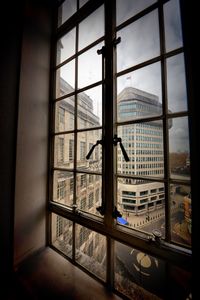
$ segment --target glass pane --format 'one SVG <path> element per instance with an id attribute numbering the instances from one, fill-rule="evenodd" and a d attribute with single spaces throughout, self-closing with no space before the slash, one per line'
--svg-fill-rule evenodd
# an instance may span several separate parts
<path id="1" fill-rule="evenodd" d="M 78 87 L 81 88 L 96 82 L 102 80 L 102 55 L 97 55 L 97 50 L 102 48 L 103 44 L 104 43 L 101 43 L 87 51 L 78 57 Z"/>
<path id="2" fill-rule="evenodd" d="M 54 167 L 59 167 L 71 169 L 74 167 L 74 134 L 62 134 L 64 135 L 59 135 L 55 136 L 54 149 Z"/>
<path id="3" fill-rule="evenodd" d="M 94 88 L 87 90 L 86 91 L 79 94 L 78 95 L 78 128 L 84 129 L 83 128 L 97 127 L 102 125 L 102 87 L 101 85 Z"/>
<path id="4" fill-rule="evenodd" d="M 127 226 L 131 227 L 135 229 L 139 229 L 145 232 L 152 233 L 156 229 L 162 234 L 162 238 L 166 237 L 165 236 L 165 207 L 164 209 L 165 197 L 164 184 L 157 182 L 152 182 L 145 180 L 139 180 L 128 178 L 118 178 L 117 203 L 118 209 L 122 215 L 122 218 L 117 219 L 118 224 Z"/>
<path id="5" fill-rule="evenodd" d="M 75 54 L 75 39 L 76 29 L 74 28 L 65 35 L 60 39 L 58 40 L 57 45 L 57 65 L 61 63 L 65 60 L 69 58 L 70 57 Z"/>
<path id="6" fill-rule="evenodd" d="M 88 174 L 82 173 L 78 173 L 77 176 L 77 198 L 76 202 L 78 209 L 100 216 L 99 212 L 95 209 L 101 205 L 102 179 L 100 175 Z"/>
<path id="7" fill-rule="evenodd" d="M 55 107 L 56 112 L 55 119 L 55 132 L 59 132 L 63 131 L 72 130 L 74 129 L 74 105 L 75 101 L 74 96 L 71 96 L 71 97 L 64 99 L 60 101 L 56 102 Z"/>
<path id="8" fill-rule="evenodd" d="M 106 237 L 85 227 L 76 224 L 76 262 L 78 263 L 85 268 L 98 277 L 105 281 L 106 275 Z"/>
<path id="9" fill-rule="evenodd" d="M 80 50 L 98 39 L 104 35 L 104 6 L 102 6 L 99 8 L 90 15 L 83 21 L 79 24 L 79 45 L 78 49 Z"/>
<path id="10" fill-rule="evenodd" d="M 190 161 L 189 140 L 188 117 L 182 117 L 182 118 L 178 118 L 170 119 L 169 122 L 169 149 L 170 169 L 171 177 L 175 179 L 189 180 L 190 178 Z"/>
<path id="11" fill-rule="evenodd" d="M 167 283 L 165 271 L 166 267 L 164 261 L 163 261 L 138 250 L 132 248 L 118 242 L 115 242 L 115 288 L 119 291 L 126 295 L 130 299 L 137 299 L 148 300 L 152 299 L 157 300 L 166 299 L 166 287 Z"/>
<path id="12" fill-rule="evenodd" d="M 59 250 L 69 257 L 72 258 L 72 227 L 73 223 L 70 221 L 54 213 L 52 213 L 52 244 Z"/>
<path id="13" fill-rule="evenodd" d="M 77 142 L 77 168 L 81 169 L 85 171 L 92 171 L 101 172 L 102 168 L 102 147 L 100 144 L 95 147 L 92 153 L 89 158 L 90 159 L 86 159 L 86 157 L 93 145 L 96 144 L 97 140 L 101 140 L 102 136 L 102 131 L 100 130 L 93 130 L 91 131 L 87 131 L 78 133 Z"/>
<path id="14" fill-rule="evenodd" d="M 58 12 L 58 28 L 61 25 L 73 15 L 77 10 L 77 1 L 71 0 L 67 0 L 59 7 Z"/>
<path id="15" fill-rule="evenodd" d="M 79 0 L 79 7 L 82 7 L 86 2 L 87 4 L 88 0 Z"/>
<path id="16" fill-rule="evenodd" d="M 123 154 L 119 145 L 117 151 L 117 167 L 119 173 L 126 174 L 141 176 L 164 177 L 164 163 L 163 140 L 163 129 L 161 121 L 154 121 L 152 122 L 141 123 L 123 126 L 118 126 L 118 136 L 122 138 L 122 142 L 130 160 L 129 162 L 125 162 Z"/>
<path id="17" fill-rule="evenodd" d="M 177 55 L 167 59 L 167 83 L 168 101 L 168 105 L 170 112 L 174 112 L 185 111 L 187 110 L 187 97 L 186 84 L 185 73 L 184 58 L 183 54 L 178 54 L 180 55 Z"/>
<path id="18" fill-rule="evenodd" d="M 65 205 L 72 206 L 73 202 L 74 181 L 73 173 L 72 172 L 60 171 L 54 171 L 54 175 L 53 180 L 54 181 L 53 186 L 53 201 L 58 202 Z"/>
<path id="19" fill-rule="evenodd" d="M 74 60 L 59 68 L 56 72 L 56 98 L 58 98 L 65 95 L 70 93 L 74 91 L 75 85 L 75 60 Z"/>
<path id="20" fill-rule="evenodd" d="M 157 2 L 154 0 L 118 0 L 116 1 L 117 15 L 117 26 L 131 17 L 135 15 L 141 11 L 155 2 Z"/>
<path id="21" fill-rule="evenodd" d="M 166 3 L 165 2 L 164 9 L 165 35 L 166 47 L 166 51 L 170 51 L 179 47 L 183 46 L 182 36 L 181 21 L 180 12 L 179 1 L 177 0 L 172 0 Z"/>
<path id="22" fill-rule="evenodd" d="M 162 113 L 162 109 L 161 86 L 161 72 L 160 63 L 156 63 L 140 69 L 122 76 L 118 77 L 117 82 L 117 88 L 118 94 L 117 99 L 117 103 L 118 121 L 124 121 L 131 120 L 144 117 L 149 117 L 163 114 Z"/>
<path id="23" fill-rule="evenodd" d="M 192 222 L 192 209 L 191 190 L 190 186 L 183 185 L 177 184 L 172 184 L 171 187 L 170 193 L 171 197 L 171 229 L 172 241 L 187 246 L 191 246 L 191 242 Z"/>
<path id="24" fill-rule="evenodd" d="M 155 10 L 119 31 L 117 35 L 119 37 L 121 37 L 121 42 L 117 46 L 117 70 L 118 72 L 132 66 L 136 65 L 154 57 L 160 55 L 159 35 L 158 16 L 157 10 Z"/>

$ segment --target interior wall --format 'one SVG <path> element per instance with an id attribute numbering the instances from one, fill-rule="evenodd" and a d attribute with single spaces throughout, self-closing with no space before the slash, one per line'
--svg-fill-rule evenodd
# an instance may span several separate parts
<path id="1" fill-rule="evenodd" d="M 0 272 L 3 276 L 0 277 L 6 278 L 12 270 L 13 252 L 13 215 L 14 201 L 15 179 L 16 144 L 17 121 L 18 101 L 19 79 L 21 48 L 23 1 L 20 1 L 16 9 L 11 9 L 11 3 L 7 1 L 1 2 L 0 17 L 0 35 L 1 39 L 0 54 L 0 137 L 0 157 L 1 161 L 0 172 L 0 249 Z M 5 22 L 5 14 L 9 14 L 9 19 Z"/>
<path id="2" fill-rule="evenodd" d="M 45 246 L 46 241 L 45 232 L 45 223 L 47 191 L 48 133 L 49 74 L 50 68 L 50 51 L 51 29 L 51 9 L 48 1 L 36 1 L 31 0 L 26 1 L 24 13 L 24 27 L 22 43 L 21 65 L 20 76 L 17 139 L 16 173 L 15 192 L 14 227 L 14 264 L 15 266 L 34 252 Z"/>

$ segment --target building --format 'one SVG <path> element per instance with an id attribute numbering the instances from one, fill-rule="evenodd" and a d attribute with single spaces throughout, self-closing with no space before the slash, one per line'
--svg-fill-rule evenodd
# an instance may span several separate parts
<path id="1" fill-rule="evenodd" d="M 142 176 L 161 177 L 161 179 L 164 175 L 163 133 L 162 123 L 159 121 L 153 121 L 149 122 L 142 122 L 130 125 L 120 127 L 118 135 L 122 137 L 123 144 L 131 161 L 126 163 L 119 148 L 118 150 L 118 172 L 128 175 Z M 123 213 L 135 215 L 142 215 L 154 210 L 162 208 L 165 200 L 163 183 L 155 182 L 149 182 L 148 180 L 125 179 L 119 180 L 118 189 L 118 203 L 121 208 Z M 142 117 L 146 118 L 162 114 L 162 106 L 159 102 L 157 96 L 131 87 L 127 87 L 122 90 L 118 96 L 118 117 L 120 121 L 125 121 Z"/>

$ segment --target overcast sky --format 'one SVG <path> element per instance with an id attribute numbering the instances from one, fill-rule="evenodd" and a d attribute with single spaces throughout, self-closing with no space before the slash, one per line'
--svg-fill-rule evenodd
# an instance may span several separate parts
<path id="1" fill-rule="evenodd" d="M 142 18 L 120 30 L 116 35 L 121 37 L 121 43 L 117 45 L 117 72 L 121 71 L 150 59 L 160 54 L 159 30 L 158 23 L 158 12 L 155 10 Z M 184 66 L 184 58 L 182 53 L 178 55 L 167 59 L 167 64 L 168 108 L 173 112 L 183 111 L 187 110 L 187 98 L 185 85 Z M 159 62 L 117 78 L 117 92 L 119 93 L 125 86 L 131 86 L 140 89 L 158 96 L 160 104 L 162 102 L 161 77 L 161 67 Z M 77 58 L 79 71 L 78 76 L 78 87 L 81 88 L 102 79 L 102 56 L 97 54 L 97 49 L 101 49 L 103 42 L 98 45 Z M 164 5 L 164 11 L 166 50 L 170 51 L 182 46 L 182 39 L 178 0 L 172 0 Z M 79 51 L 83 48 L 100 37 L 104 35 L 104 10 L 103 6 L 99 8 L 84 21 L 80 23 L 79 30 Z M 188 135 L 187 120 L 182 121 L 178 119 L 173 122 L 173 126 L 170 130 L 170 151 L 188 151 Z M 153 0 L 117 0 L 117 24 L 119 24 L 148 6 L 157 1 Z M 63 47 L 61 51 L 61 62 L 75 53 L 75 28 L 64 37 L 61 40 Z M 74 87 L 75 69 L 74 61 L 61 68 L 61 76 Z M 100 88 L 92 89 L 87 93 L 94 101 L 94 113 L 101 113 L 101 97 Z M 74 1 L 69 0 L 65 7 L 64 13 L 74 12 Z"/>

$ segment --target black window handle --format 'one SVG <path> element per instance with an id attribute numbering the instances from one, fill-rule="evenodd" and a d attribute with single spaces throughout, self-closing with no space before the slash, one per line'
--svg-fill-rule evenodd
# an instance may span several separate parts
<path id="1" fill-rule="evenodd" d="M 96 146 L 100 144 L 102 145 L 102 140 L 97 140 L 96 144 L 93 145 L 89 151 L 86 157 L 87 161 L 89 159 L 93 152 Z"/>
<path id="2" fill-rule="evenodd" d="M 116 136 L 118 135 L 114 135 L 114 137 L 113 141 L 114 145 L 118 145 L 116 144 L 119 143 L 121 150 L 123 154 L 124 158 L 126 162 L 130 161 L 130 160 L 124 147 L 122 143 L 122 139 L 119 137 Z"/>

